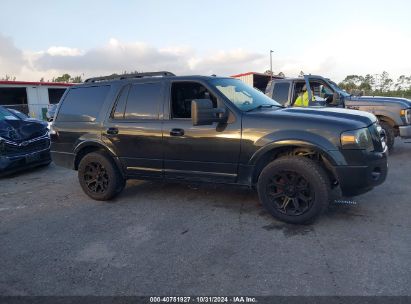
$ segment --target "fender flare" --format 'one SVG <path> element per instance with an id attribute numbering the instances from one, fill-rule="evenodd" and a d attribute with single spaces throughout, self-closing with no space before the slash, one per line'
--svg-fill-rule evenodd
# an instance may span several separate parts
<path id="1" fill-rule="evenodd" d="M 76 165 L 77 159 L 79 152 L 83 150 L 84 149 L 92 147 L 97 148 L 103 150 L 109 154 L 112 157 L 120 172 L 123 177 L 125 176 L 124 173 L 123 166 L 120 160 L 113 150 L 102 142 L 95 140 L 90 140 L 88 141 L 83 141 L 78 144 L 77 145 L 74 149 L 74 153 L 75 157 L 74 156 L 73 168 L 77 170 Z"/>
<path id="2" fill-rule="evenodd" d="M 253 166 L 257 164 L 260 159 L 266 154 L 282 148 L 290 147 L 303 148 L 309 148 L 314 150 L 325 156 L 332 165 L 335 166 L 345 165 L 347 164 L 345 159 L 341 152 L 337 149 L 333 150 L 330 150 L 306 140 L 296 139 L 286 140 L 282 140 L 274 141 L 270 143 L 265 145 L 255 152 L 250 159 L 249 164 Z"/>

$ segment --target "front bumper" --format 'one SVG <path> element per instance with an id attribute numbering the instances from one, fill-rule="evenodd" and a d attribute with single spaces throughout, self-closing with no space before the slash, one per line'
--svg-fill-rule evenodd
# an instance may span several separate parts
<path id="1" fill-rule="evenodd" d="M 12 156 L 0 156 L 0 176 L 4 176 L 15 172 L 45 164 L 49 164 L 51 160 L 49 147 L 48 149 L 46 149 L 29 153 Z"/>
<path id="2" fill-rule="evenodd" d="M 343 196 L 355 196 L 369 191 L 375 187 L 381 184 L 385 181 L 387 175 L 388 169 L 387 159 L 388 151 L 386 146 L 384 152 L 367 152 L 359 150 L 347 150 L 343 152 L 345 154 L 348 164 L 344 166 L 338 166 L 334 167 L 336 172 L 339 183 Z"/>
<path id="3" fill-rule="evenodd" d="M 411 125 L 406 125 L 408 126 L 399 126 L 399 129 L 400 137 L 405 138 L 411 138 Z"/>

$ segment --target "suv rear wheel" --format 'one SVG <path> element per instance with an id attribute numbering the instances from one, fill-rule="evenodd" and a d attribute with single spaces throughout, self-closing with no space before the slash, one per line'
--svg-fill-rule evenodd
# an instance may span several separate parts
<path id="1" fill-rule="evenodd" d="M 112 198 L 124 188 L 125 182 L 113 160 L 109 156 L 104 153 L 96 152 L 85 155 L 81 160 L 78 169 L 78 178 L 83 191 L 90 197 L 96 200 L 108 200 Z"/>
<path id="2" fill-rule="evenodd" d="M 274 217 L 282 221 L 295 224 L 301 224 L 313 222 L 329 205 L 330 185 L 328 177 L 325 171 L 313 160 L 302 157 L 285 157 L 276 160 L 268 164 L 262 171 L 259 177 L 257 186 L 259 197 L 261 202 L 270 213 Z"/>

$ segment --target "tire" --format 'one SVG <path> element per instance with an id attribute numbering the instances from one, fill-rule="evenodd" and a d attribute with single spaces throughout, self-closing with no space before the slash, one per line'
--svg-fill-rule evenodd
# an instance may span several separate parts
<path id="1" fill-rule="evenodd" d="M 119 193 L 124 189 L 125 182 L 112 158 L 104 153 L 95 152 L 85 155 L 81 160 L 78 169 L 78 179 L 83 190 L 87 195 L 93 199 L 102 201 L 109 200 Z"/>
<path id="2" fill-rule="evenodd" d="M 125 187 L 126 185 L 126 179 L 120 177 L 118 185 L 116 190 L 117 194 L 121 193 Z"/>
<path id="3" fill-rule="evenodd" d="M 380 124 L 386 135 L 385 138 L 388 149 L 390 151 L 393 149 L 395 140 L 395 131 L 393 127 L 388 123 L 383 121 L 381 121 Z"/>
<path id="4" fill-rule="evenodd" d="M 259 198 L 263 205 L 273 217 L 285 222 L 295 224 L 305 224 L 314 222 L 317 217 L 324 212 L 329 205 L 330 193 L 330 181 L 325 171 L 317 163 L 310 159 L 302 157 L 291 156 L 278 159 L 268 164 L 262 171 L 259 177 L 257 186 Z"/>

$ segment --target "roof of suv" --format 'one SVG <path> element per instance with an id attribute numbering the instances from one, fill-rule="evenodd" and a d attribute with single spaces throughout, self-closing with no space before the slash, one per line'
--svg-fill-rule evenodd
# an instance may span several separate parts
<path id="1" fill-rule="evenodd" d="M 199 80 L 221 78 L 230 78 L 228 77 L 218 77 L 214 75 L 210 76 L 193 75 L 181 76 L 177 76 L 170 72 L 164 71 L 159 72 L 150 72 L 129 74 L 105 76 L 86 79 L 83 84 L 87 85 L 87 84 L 115 82 L 129 81 L 148 80 L 146 79 L 154 80 L 158 80 L 160 81 L 166 79 L 170 79 L 177 80 L 181 79 L 188 80 L 186 79 Z"/>
<path id="2" fill-rule="evenodd" d="M 282 81 L 304 81 L 304 78 L 306 76 L 312 78 L 324 78 L 323 76 L 317 75 L 313 75 L 309 74 L 311 75 L 304 75 L 304 77 L 292 77 L 277 78 L 273 78 L 273 81 L 277 82 Z"/>

